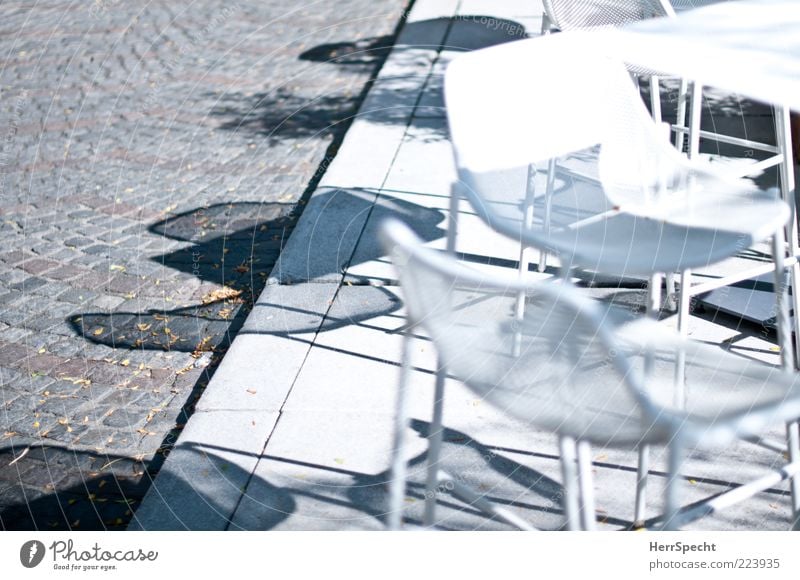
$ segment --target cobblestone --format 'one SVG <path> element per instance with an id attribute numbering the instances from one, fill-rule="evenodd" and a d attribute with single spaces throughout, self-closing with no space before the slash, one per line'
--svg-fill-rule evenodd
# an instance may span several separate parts
<path id="1" fill-rule="evenodd" d="M 392 35 L 408 0 L 359 0 L 303 6 L 277 0 L 197 0 L 190 3 L 101 0 L 87 3 L 53 0 L 46 4 L 13 2 L 0 8 L 0 221 L 0 529 L 120 529 L 126 525 L 193 404 L 251 306 L 302 208 L 298 203 L 335 148 L 330 147 L 385 52 L 368 55 L 356 64 L 303 57 L 307 50 Z"/>

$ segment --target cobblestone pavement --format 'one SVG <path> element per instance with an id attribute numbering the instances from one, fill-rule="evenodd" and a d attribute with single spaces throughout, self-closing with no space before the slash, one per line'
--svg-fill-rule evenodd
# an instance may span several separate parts
<path id="1" fill-rule="evenodd" d="M 302 206 L 302 196 L 323 170 L 369 79 L 387 51 L 407 0 L 287 1 L 268 0 L 190 1 L 49 0 L 42 2 L 4 2 L 0 7 L 0 509 L 0 529 L 124 528 L 218 361 L 262 286 Z"/>

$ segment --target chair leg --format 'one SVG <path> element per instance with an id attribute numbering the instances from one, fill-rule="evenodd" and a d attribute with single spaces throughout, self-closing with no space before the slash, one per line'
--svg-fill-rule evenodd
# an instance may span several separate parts
<path id="1" fill-rule="evenodd" d="M 391 464 L 389 494 L 389 506 L 387 522 L 388 530 L 399 530 L 402 525 L 403 506 L 405 495 L 407 467 L 405 457 L 405 446 L 406 430 L 408 422 L 408 401 L 407 392 L 408 382 L 411 365 L 411 328 L 407 329 L 403 337 L 400 375 L 397 396 L 393 440 L 393 454 Z"/>
<path id="2" fill-rule="evenodd" d="M 686 127 L 686 117 L 688 93 L 688 81 L 685 79 L 681 79 L 677 105 L 677 113 L 676 118 L 677 126 L 680 128 Z M 683 131 L 677 130 L 675 136 L 675 148 L 683 154 L 685 138 Z"/>
<path id="3" fill-rule="evenodd" d="M 662 120 L 661 101 L 659 77 L 655 75 L 652 75 L 649 80 L 650 84 L 650 91 L 651 113 L 654 120 L 657 124 L 660 124 Z"/>
<path id="4" fill-rule="evenodd" d="M 548 164 L 547 173 L 545 195 L 544 231 L 546 236 L 549 236 L 551 227 L 552 199 L 554 190 L 556 166 L 556 159 L 554 158 L 549 160 Z M 546 250 L 541 250 L 538 268 L 539 273 L 546 271 L 548 254 Z"/>
<path id="5" fill-rule="evenodd" d="M 795 369 L 794 360 L 794 355 L 791 342 L 792 338 L 790 327 L 788 302 L 786 298 L 786 281 L 784 229 L 780 227 L 773 237 L 773 246 L 772 250 L 774 265 L 774 286 L 776 305 L 776 324 L 781 364 L 785 372 L 791 372 Z"/>
<path id="6" fill-rule="evenodd" d="M 569 437 L 559 437 L 560 459 L 563 482 L 563 503 L 566 517 L 567 529 L 571 531 L 575 531 L 580 529 L 578 498 L 578 485 L 576 479 L 576 447 L 575 440 Z"/>
<path id="7" fill-rule="evenodd" d="M 646 520 L 646 493 L 649 470 L 650 458 L 650 449 L 648 445 L 640 445 L 638 452 L 637 479 L 634 518 L 634 528 L 643 527 Z"/>
<path id="8" fill-rule="evenodd" d="M 789 461 L 794 462 L 800 461 L 800 422 L 796 421 L 787 424 L 787 442 Z M 800 531 L 800 475 L 795 474 L 790 480 L 792 515 L 792 524 L 791 529 L 794 531 Z"/>
<path id="9" fill-rule="evenodd" d="M 662 530 L 676 530 L 679 526 L 678 516 L 680 508 L 680 488 L 682 484 L 681 475 L 682 467 L 684 459 L 684 451 L 682 443 L 676 435 L 670 443 L 669 447 L 668 472 L 668 477 L 666 489 L 664 520 L 662 526 Z"/>
<path id="10" fill-rule="evenodd" d="M 646 317 L 657 320 L 661 306 L 661 285 L 662 275 L 659 273 L 652 274 L 648 283 L 646 313 Z M 654 359 L 653 353 L 649 351 L 645 353 L 644 368 L 644 377 L 646 381 L 651 375 L 653 371 Z"/>
<path id="11" fill-rule="evenodd" d="M 580 512 L 582 528 L 587 531 L 594 531 L 596 528 L 596 513 L 592 472 L 591 449 L 590 444 L 584 440 L 577 443 L 578 475 L 578 479 L 580 490 Z"/>
<path id="12" fill-rule="evenodd" d="M 786 229 L 786 238 L 789 249 L 789 256 L 797 256 L 800 252 L 798 245 L 798 232 L 797 211 L 795 197 L 794 169 L 793 164 L 791 130 L 791 120 L 788 108 L 784 107 L 774 107 L 776 135 L 779 151 L 782 156 L 782 161 L 779 167 L 780 186 L 782 199 L 789 205 L 791 218 Z M 791 298 L 791 309 L 794 314 L 794 325 L 792 329 L 795 335 L 794 350 L 795 362 L 795 368 L 800 368 L 800 264 L 795 263 L 790 268 Z"/>
<path id="13" fill-rule="evenodd" d="M 675 273 L 668 273 L 666 276 L 666 287 L 665 308 L 673 312 L 677 310 L 676 295 L 677 294 L 676 290 Z"/>
<path id="14" fill-rule="evenodd" d="M 691 97 L 690 118 L 688 130 L 689 138 L 688 158 L 695 159 L 699 154 L 699 148 L 702 108 L 702 99 L 703 85 L 698 82 L 693 82 L 690 92 Z"/>
<path id="15" fill-rule="evenodd" d="M 678 331 L 681 337 L 687 337 L 688 333 L 690 317 L 690 309 L 691 299 L 689 291 L 691 287 L 691 271 L 687 269 L 681 272 L 679 301 L 678 312 Z M 678 352 L 675 366 L 673 404 L 678 408 L 684 408 L 686 401 L 686 355 L 685 351 L 682 347 Z"/>
<path id="16" fill-rule="evenodd" d="M 444 387 L 446 375 L 446 370 L 443 366 L 440 359 L 437 363 L 438 367 L 435 377 L 433 416 L 428 437 L 428 447 L 424 522 L 425 527 L 432 527 L 435 523 L 435 515 L 437 500 L 437 489 L 439 485 L 439 479 L 438 474 L 442 440 L 444 393 Z"/>
<path id="17" fill-rule="evenodd" d="M 458 231 L 459 210 L 460 202 L 460 192 L 459 187 L 456 183 L 452 183 L 449 203 L 449 213 L 450 221 L 447 229 L 446 238 L 446 249 L 448 253 L 455 254 L 456 242 Z"/>
<path id="18" fill-rule="evenodd" d="M 537 171 L 535 164 L 529 164 L 528 169 L 526 187 L 526 192 L 523 210 L 523 229 L 530 230 L 533 226 L 535 195 L 535 184 Z M 518 273 L 521 281 L 527 275 L 531 261 L 530 256 L 532 249 L 526 246 L 521 241 L 520 246 Z M 524 317 L 526 293 L 522 291 L 517 294 L 515 309 L 515 320 L 520 322 Z M 521 331 L 517 330 L 514 335 L 513 349 L 512 356 L 516 357 L 520 355 L 521 341 Z"/>

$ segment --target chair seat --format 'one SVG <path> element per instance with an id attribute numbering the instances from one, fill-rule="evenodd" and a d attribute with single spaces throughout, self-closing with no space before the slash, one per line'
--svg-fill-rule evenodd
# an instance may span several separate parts
<path id="1" fill-rule="evenodd" d="M 768 364 L 726 352 L 722 348 L 688 340 L 653 320 L 634 317 L 630 311 L 601 302 L 598 311 L 606 326 L 617 336 L 623 354 L 632 362 L 636 373 L 643 373 L 647 352 L 654 352 L 653 372 L 645 382 L 648 396 L 659 409 L 658 416 L 647 416 L 630 392 L 625 379 L 616 367 L 599 334 L 548 297 L 542 300 L 535 294 L 528 297 L 523 321 L 515 326 L 513 310 L 514 295 L 462 288 L 453 291 L 453 302 L 446 307 L 448 326 L 438 328 L 436 312 L 429 317 L 435 342 L 447 358 L 449 370 L 486 401 L 534 427 L 605 446 L 630 447 L 643 443 L 667 444 L 676 431 L 683 433 L 685 440 L 713 445 L 727 443 L 738 437 L 759 435 L 768 427 L 800 417 L 800 377 Z M 686 383 L 688 395 L 684 406 L 675 404 L 674 366 L 682 348 L 686 355 Z"/>
<path id="2" fill-rule="evenodd" d="M 588 221 L 573 228 L 563 229 L 531 241 L 534 246 L 544 246 L 547 250 L 560 254 L 563 264 L 593 272 L 624 276 L 647 275 L 653 272 L 665 273 L 707 267 L 746 249 L 762 239 L 751 232 L 739 232 L 687 226 L 616 211 L 610 213 L 595 221 Z M 531 235 L 521 234 L 520 238 L 524 241 Z"/>
<path id="3" fill-rule="evenodd" d="M 651 320 L 638 320 L 619 328 L 618 338 L 628 344 L 637 357 L 641 358 L 646 348 L 655 348 L 654 370 L 646 384 L 649 395 L 666 413 L 670 413 L 687 438 L 694 443 L 701 441 L 710 445 L 724 445 L 737 438 L 760 435 L 768 427 L 797 419 L 800 415 L 800 376 L 756 360 L 726 352 L 723 348 L 681 338 L 674 332 Z M 682 348 L 686 356 L 686 398 L 676 405 L 674 376 L 675 362 Z"/>

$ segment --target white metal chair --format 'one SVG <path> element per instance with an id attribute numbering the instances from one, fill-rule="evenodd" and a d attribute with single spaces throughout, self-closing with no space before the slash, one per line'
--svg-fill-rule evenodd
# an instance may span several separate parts
<path id="1" fill-rule="evenodd" d="M 734 180 L 712 172 L 706 164 L 694 164 L 676 151 L 650 117 L 623 65 L 590 53 L 580 33 L 565 33 L 474 52 L 452 62 L 446 74 L 445 93 L 450 129 L 460 181 L 453 186 L 448 247 L 456 247 L 458 199 L 463 195 L 487 224 L 525 246 L 545 250 L 560 257 L 565 277 L 573 268 L 619 276 L 645 276 L 649 278 L 648 312 L 652 317 L 660 307 L 661 282 L 665 273 L 681 272 L 678 315 L 680 333 L 686 334 L 691 296 L 708 289 L 709 284 L 691 287 L 691 270 L 716 263 L 771 237 L 775 263 L 767 265 L 775 274 L 777 328 L 783 366 L 793 368 L 790 323 L 785 293 L 784 229 L 790 210 L 773 192 L 762 192 L 749 181 Z M 551 160 L 575 152 L 597 163 L 602 190 L 572 201 L 574 207 L 549 229 L 533 221 L 534 188 L 524 188 L 530 180 L 528 165 Z M 682 400 L 685 369 L 683 357 L 677 357 L 675 371 L 676 401 Z M 647 452 L 643 449 L 637 519 L 643 517 Z M 549 81 L 546 87 L 538 86 L 527 73 L 530 69 Z M 517 314 L 521 316 L 524 304 L 520 295 Z"/>
<path id="2" fill-rule="evenodd" d="M 616 27 L 646 19 L 673 15 L 674 11 L 667 0 L 543 0 L 542 34 L 549 34 L 554 28 L 560 31 L 587 30 L 609 27 Z M 658 72 L 644 67 L 626 64 L 627 69 L 635 79 L 645 78 L 649 81 L 650 104 L 651 114 L 656 122 L 662 123 L 661 91 L 659 83 L 661 76 Z M 550 207 L 556 164 L 556 160 L 552 160 L 548 166 L 547 192 L 545 202 L 545 227 L 549 227 Z M 681 126 L 685 124 L 686 83 L 682 83 L 678 102 L 676 126 Z M 538 266 L 538 272 L 545 272 L 547 264 L 547 251 L 540 251 Z M 668 281 L 669 290 L 674 292 L 674 280 L 670 274 Z M 524 272 L 530 265 L 527 260 L 521 261 L 520 267 Z M 683 133 L 676 133 L 682 138 Z"/>
<path id="3" fill-rule="evenodd" d="M 788 437 L 794 460 L 762 478 L 680 511 L 680 470 L 686 449 L 705 444 L 722 445 L 739 438 L 758 437 L 766 427 L 800 417 L 800 376 L 710 346 L 692 342 L 646 318 L 620 325 L 613 312 L 584 296 L 567 281 L 528 284 L 514 276 L 489 275 L 476 272 L 447 255 L 426 248 L 404 223 L 386 220 L 380 232 L 382 243 L 397 268 L 409 321 L 427 332 L 448 372 L 489 403 L 538 429 L 549 431 L 559 436 L 567 522 L 569 529 L 593 529 L 595 520 L 589 444 L 626 448 L 647 444 L 669 445 L 670 452 L 666 510 L 662 525 L 669 530 L 746 498 L 800 472 L 798 438 Z M 389 528 L 401 528 L 406 483 L 405 434 L 408 425 L 407 392 L 411 363 L 410 331 L 404 335 L 403 364 L 398 395 L 390 486 Z M 685 406 L 673 406 L 670 367 L 679 356 L 685 356 L 690 374 L 697 379 Z M 482 495 L 461 486 L 455 488 L 454 493 L 493 517 L 528 530 L 530 525 L 513 513 L 492 506 Z M 513 314 L 517 293 L 526 294 L 529 302 L 521 320 Z M 643 374 L 644 360 L 650 360 L 651 372 Z M 441 479 L 460 481 L 448 475 L 439 467 Z"/>
<path id="4" fill-rule="evenodd" d="M 701 138 L 742 148 L 746 155 L 752 156 L 757 151 L 771 154 L 766 159 L 725 170 L 732 176 L 756 176 L 770 167 L 778 166 L 779 184 L 782 199 L 791 206 L 793 217 L 787 229 L 789 256 L 793 259 L 800 254 L 794 204 L 794 177 L 792 164 L 789 110 L 784 107 L 774 107 L 775 144 L 759 142 L 750 138 L 723 134 L 716 130 L 702 130 L 701 123 L 703 100 L 703 83 L 695 78 L 691 83 L 682 78 L 678 97 L 676 123 L 670 127 L 675 132 L 674 141 L 676 148 L 692 159 L 699 159 Z M 543 0 L 544 10 L 542 30 L 547 33 L 553 25 L 561 31 L 582 30 L 622 26 L 653 17 L 673 17 L 676 13 L 670 0 Z M 650 77 L 651 112 L 655 120 L 661 121 L 661 101 L 657 72 L 628 65 L 632 73 Z M 668 299 L 672 301 L 675 290 L 672 274 L 668 274 Z M 763 267 L 757 267 L 740 278 L 745 279 L 766 273 Z M 800 270 L 793 268 L 791 272 L 793 286 L 800 283 Z M 543 271 L 546 263 L 546 253 L 541 253 L 538 270 Z M 793 295 L 793 310 L 800 310 L 800 297 Z M 795 354 L 800 364 L 800 339 L 795 346 Z M 714 289 L 713 286 L 698 289 L 695 295 Z M 687 125 L 687 108 L 690 114 Z M 693 7 L 698 3 L 688 2 Z"/>

